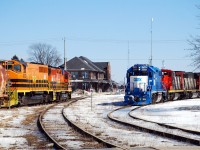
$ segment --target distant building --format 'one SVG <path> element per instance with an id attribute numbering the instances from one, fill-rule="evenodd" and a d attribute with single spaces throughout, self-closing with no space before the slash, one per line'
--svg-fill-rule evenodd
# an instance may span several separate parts
<path id="1" fill-rule="evenodd" d="M 108 62 L 93 62 L 87 58 L 82 56 L 78 57 L 75 57 L 68 61 L 67 64 L 67 72 L 68 70 L 71 74 L 72 84 L 72 88 L 73 90 L 80 89 L 90 91 L 88 90 L 93 89 L 97 92 L 102 92 L 116 90 L 117 86 L 117 83 L 111 80 L 111 72 L 110 63 Z M 64 65 L 60 66 L 64 68 Z"/>

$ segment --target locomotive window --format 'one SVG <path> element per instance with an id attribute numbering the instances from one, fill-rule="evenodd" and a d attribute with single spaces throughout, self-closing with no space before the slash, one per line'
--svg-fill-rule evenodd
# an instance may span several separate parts
<path id="1" fill-rule="evenodd" d="M 141 75 L 147 75 L 148 74 L 147 69 L 146 67 L 142 67 L 141 70 Z"/>
<path id="2" fill-rule="evenodd" d="M 8 61 L 7 64 L 10 65 L 15 64 L 11 61 Z"/>
<path id="3" fill-rule="evenodd" d="M 142 70 L 141 73 L 141 75 L 147 75 L 147 71 L 146 70 Z"/>
<path id="4" fill-rule="evenodd" d="M 12 65 L 8 65 L 6 66 L 8 70 L 12 70 Z"/>
<path id="5" fill-rule="evenodd" d="M 21 66 L 19 65 L 14 65 L 14 71 L 22 72 L 21 71 Z"/>
<path id="6" fill-rule="evenodd" d="M 139 75 L 139 71 L 134 71 L 134 75 Z"/>

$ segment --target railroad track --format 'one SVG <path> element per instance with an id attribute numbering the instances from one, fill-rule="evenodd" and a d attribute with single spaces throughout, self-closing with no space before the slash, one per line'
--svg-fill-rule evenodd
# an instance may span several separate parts
<path id="1" fill-rule="evenodd" d="M 164 127 L 171 129 L 175 129 L 184 131 L 185 132 L 193 134 L 200 135 L 200 132 L 198 131 L 186 129 L 179 127 L 178 127 L 171 125 L 166 124 L 153 121 L 151 121 L 137 117 L 131 114 L 131 112 L 132 112 L 142 107 L 138 107 L 133 109 L 129 112 L 129 116 L 135 119 L 143 121 L 152 123 L 157 124 Z"/>
<path id="2" fill-rule="evenodd" d="M 118 147 L 101 139 L 85 131 L 76 125 L 71 122 L 64 116 L 63 112 L 64 108 L 77 101 L 84 98 L 77 98 L 69 101 L 65 103 L 61 103 L 55 104 L 49 107 L 43 111 L 40 115 L 38 119 L 38 125 L 41 130 L 53 144 L 55 148 L 60 149 L 88 149 L 107 148 L 114 148 Z"/>
<path id="3" fill-rule="evenodd" d="M 121 124 L 132 127 L 143 132 L 146 132 L 168 138 L 176 140 L 176 141 L 185 142 L 189 144 L 200 146 L 200 139 L 199 132 L 182 130 L 181 128 L 173 127 L 173 128 L 167 125 L 161 124 L 155 123 L 157 122 L 152 122 L 133 117 L 130 114 L 130 112 L 128 113 L 130 117 L 130 118 L 125 121 L 122 119 L 118 119 L 117 117 L 113 117 L 113 113 L 127 108 L 127 106 L 125 107 L 121 107 L 112 111 L 107 115 L 109 119 L 110 119 Z M 138 107 L 137 107 L 130 111 L 134 111 L 136 109 L 138 109 Z"/>

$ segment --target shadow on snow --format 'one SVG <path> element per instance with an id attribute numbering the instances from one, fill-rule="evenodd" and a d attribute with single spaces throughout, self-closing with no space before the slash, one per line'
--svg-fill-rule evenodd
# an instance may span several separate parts
<path id="1" fill-rule="evenodd" d="M 104 103 L 99 104 L 97 105 L 106 106 L 127 106 L 127 104 L 123 101 L 118 101 L 120 102 L 116 102 Z"/>

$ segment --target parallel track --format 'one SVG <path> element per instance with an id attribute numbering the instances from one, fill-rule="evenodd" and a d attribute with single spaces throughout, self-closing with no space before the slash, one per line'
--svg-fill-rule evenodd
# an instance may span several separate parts
<path id="1" fill-rule="evenodd" d="M 179 127 L 174 126 L 162 123 L 154 122 L 156 121 L 151 121 L 144 119 L 134 116 L 131 115 L 131 112 L 140 108 L 142 107 L 138 107 L 133 109 L 129 112 L 129 116 L 135 119 L 140 120 L 147 122 L 148 122 L 160 125 L 161 126 L 171 129 L 175 129 L 185 131 L 183 132 L 187 132 L 193 134 L 200 135 L 200 132 L 198 131 L 197 131 L 186 129 Z"/>
<path id="2" fill-rule="evenodd" d="M 107 115 L 110 120 L 111 118 L 111 120 L 119 123 L 124 125 L 132 127 L 143 132 L 145 132 L 161 136 L 162 137 L 170 138 L 178 141 L 189 143 L 195 145 L 200 146 L 200 136 L 199 139 L 192 138 L 180 135 L 175 134 L 157 129 L 145 126 L 142 124 L 139 125 L 136 123 L 125 122 L 125 121 L 118 119 L 112 116 L 112 112 L 113 114 L 114 112 L 119 110 L 122 109 L 126 108 L 127 106 L 125 107 L 121 107 L 112 111 Z M 194 131 L 190 132 L 192 133 L 186 132 L 189 134 L 197 134 L 197 135 L 199 134 Z M 180 128 L 174 128 L 180 130 L 182 133 L 182 131 L 185 132 Z M 172 130 L 174 129 L 168 128 L 167 127 L 168 131 Z M 144 120 L 142 120 L 145 125 L 145 123 L 147 121 Z M 165 127 L 165 128 L 168 126 L 164 126 L 163 124 L 162 128 Z M 156 124 L 158 125 L 157 122 Z M 148 123 L 150 123 L 149 121 Z"/>
<path id="3" fill-rule="evenodd" d="M 63 107 L 60 109 L 60 113 L 59 117 L 61 118 L 61 115 L 65 123 L 66 124 L 62 123 L 62 127 L 59 129 L 57 125 L 56 127 L 57 129 L 55 130 L 62 132 L 66 132 L 66 130 L 66 128 L 70 128 L 70 131 L 67 131 L 67 133 L 69 133 L 73 132 L 73 136 L 75 133 L 76 139 L 81 140 L 78 142 L 84 143 L 85 147 L 81 147 L 81 149 L 88 149 L 93 148 L 91 149 L 102 148 L 119 148 L 118 146 L 114 145 L 103 140 L 97 137 L 82 129 L 75 124 L 69 121 L 69 119 L 65 117 L 64 113 L 63 112 L 64 108 L 67 107 L 71 104 L 77 101 L 79 99 L 74 99 L 70 101 L 66 104 L 65 102 L 65 107 L 63 105 L 61 106 L 57 106 L 60 104 L 55 104 L 49 107 L 43 111 L 40 115 L 38 119 L 38 125 L 41 130 L 54 145 L 55 148 L 60 149 L 77 149 L 75 148 L 65 146 L 68 144 L 62 144 L 65 143 L 70 143 L 70 140 L 63 141 L 63 140 L 58 138 L 59 135 L 57 135 L 57 137 L 51 133 L 52 129 L 53 131 L 55 127 L 48 129 L 49 126 L 51 126 L 46 123 L 48 122 L 44 122 L 45 114 L 47 115 L 48 111 L 50 111 L 56 107 Z M 55 123 L 58 124 L 59 124 L 59 122 Z M 79 131 L 79 133 L 75 132 L 78 131 Z M 71 135 L 66 135 L 66 136 L 70 136 Z M 71 127 L 67 126 L 70 125 Z M 52 124 L 52 122 L 49 123 Z M 62 129 L 65 128 L 65 130 Z M 74 139 L 71 140 L 74 141 Z M 90 146 L 90 147 L 88 146 L 89 144 Z"/>

